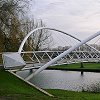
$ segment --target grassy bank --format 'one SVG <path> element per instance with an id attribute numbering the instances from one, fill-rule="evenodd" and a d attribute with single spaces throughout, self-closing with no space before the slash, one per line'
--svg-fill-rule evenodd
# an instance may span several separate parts
<path id="1" fill-rule="evenodd" d="M 52 100 L 52 98 L 47 96 L 36 89 L 30 86 L 21 80 L 14 76 L 8 72 L 3 70 L 0 70 L 0 100 L 2 99 L 6 100 L 4 99 L 9 100 L 29 100 L 27 99 L 31 100 L 29 99 L 34 100 L 40 100 L 41 97 L 41 100 L 45 100 L 47 99 Z"/>
<path id="2" fill-rule="evenodd" d="M 82 71 L 86 70 L 89 71 L 87 70 L 92 71 L 100 71 L 100 63 L 94 63 L 96 62 L 92 63 L 86 62 L 88 63 L 83 63 L 83 68 L 81 68 L 81 64 L 79 63 L 69 64 L 59 65 L 55 66 L 51 66 L 47 69 L 59 69 L 64 70 L 62 69 L 69 70 L 84 70 Z"/>
<path id="3" fill-rule="evenodd" d="M 100 94 L 99 93 L 97 94 L 93 93 L 81 92 L 77 92 L 62 90 L 47 90 L 48 92 L 53 94 L 54 95 L 60 99 L 58 100 L 100 100 Z"/>
<path id="4" fill-rule="evenodd" d="M 14 76 L 10 73 L 6 71 L 2 70 L 0 70 L 0 100 L 86 100 L 84 99 L 89 100 L 99 100 L 100 98 L 100 94 L 98 93 L 91 93 L 81 92 L 77 92 L 62 90 L 45 90 L 47 91 L 55 96 L 56 97 L 51 97 L 47 96 L 36 89 L 23 82 L 23 81 Z"/>

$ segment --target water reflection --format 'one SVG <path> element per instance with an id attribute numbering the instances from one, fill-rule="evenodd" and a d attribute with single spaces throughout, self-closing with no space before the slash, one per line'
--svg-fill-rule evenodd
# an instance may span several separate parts
<path id="1" fill-rule="evenodd" d="M 91 86 L 91 84 L 95 84 L 94 85 L 100 82 L 100 73 L 84 72 L 85 73 L 81 72 L 82 73 L 78 72 L 67 71 L 53 70 L 46 70 L 42 72 L 37 75 L 30 80 L 30 82 L 31 82 L 39 87 L 46 89 L 62 89 L 67 90 L 82 91 L 84 88 L 86 91 L 87 87 Z M 24 78 L 25 78 L 32 73 L 28 70 L 27 71 L 19 72 L 17 72 L 17 74 Z"/>
<path id="2" fill-rule="evenodd" d="M 83 70 L 82 72 L 81 70 L 81 76 L 85 75 L 84 74 Z"/>

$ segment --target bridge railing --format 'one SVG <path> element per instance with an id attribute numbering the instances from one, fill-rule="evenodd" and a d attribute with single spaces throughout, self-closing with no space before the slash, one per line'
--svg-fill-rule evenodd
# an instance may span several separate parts
<path id="1" fill-rule="evenodd" d="M 39 67 L 37 66 L 42 66 L 48 62 L 62 53 L 64 51 L 36 51 L 32 52 L 28 51 L 29 52 L 22 52 L 22 56 L 23 58 L 26 62 L 26 63 L 31 65 L 35 67 L 35 66 Z M 63 57 L 59 60 L 52 65 L 70 64 L 73 63 L 88 62 L 100 62 L 100 54 L 98 53 L 83 51 L 74 51 L 68 54 L 68 55 Z"/>
<path id="2" fill-rule="evenodd" d="M 45 64 L 59 55 L 63 52 L 65 51 L 27 51 L 25 52 L 21 52 L 21 55 L 24 60 L 25 61 L 27 65 L 26 67 L 40 67 L 44 65 Z M 72 52 L 65 56 L 60 59 L 50 66 L 58 65 L 67 64 L 77 63 L 84 62 L 100 62 L 100 54 L 96 52 L 96 53 L 92 51 L 88 52 L 90 51 L 72 51 Z M 3 65 L 2 57 L 2 53 L 0 53 L 0 65 Z"/>

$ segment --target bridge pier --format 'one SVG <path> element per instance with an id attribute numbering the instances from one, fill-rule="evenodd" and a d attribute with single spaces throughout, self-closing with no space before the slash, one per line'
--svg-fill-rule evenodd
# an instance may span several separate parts
<path id="1" fill-rule="evenodd" d="M 80 68 L 84 68 L 83 62 L 81 62 L 81 64 Z"/>
<path id="2" fill-rule="evenodd" d="M 33 73 L 33 69 L 30 69 L 30 73 Z"/>
<path id="3" fill-rule="evenodd" d="M 79 63 L 81 64 L 80 68 L 84 68 L 83 62 Z M 82 72 L 81 70 L 81 76 L 85 75 L 84 74 L 83 70 Z"/>

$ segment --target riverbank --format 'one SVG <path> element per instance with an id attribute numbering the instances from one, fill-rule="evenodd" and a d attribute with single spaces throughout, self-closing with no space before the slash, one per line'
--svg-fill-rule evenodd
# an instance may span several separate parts
<path id="1" fill-rule="evenodd" d="M 97 100 L 97 99 L 99 100 L 100 98 L 100 94 L 98 93 L 92 93 L 82 92 L 78 92 L 63 90 L 45 90 L 48 92 L 54 95 L 56 97 L 50 97 L 44 94 L 33 87 L 30 86 L 21 80 L 14 76 L 10 73 L 6 71 L 2 70 L 0 70 L 0 99 L 7 100 L 13 100 L 11 99 L 16 100 L 41 100 L 39 99 L 44 100 L 48 100 L 46 99 L 51 100 L 73 100 L 71 99 L 76 100 L 85 100 L 83 99 L 92 100 Z"/>
<path id="2" fill-rule="evenodd" d="M 81 92 L 77 92 L 71 91 L 61 90 L 56 89 L 52 90 L 47 90 L 48 92 L 53 94 L 54 96 L 60 98 L 58 99 L 56 100 L 100 100 L 100 93 L 95 93 Z"/>
<path id="3" fill-rule="evenodd" d="M 16 77 L 10 73 L 6 71 L 5 72 L 2 68 L 0 71 L 0 100 L 2 99 L 5 100 L 13 100 L 11 99 L 16 100 L 29 100 L 27 99 L 32 100 L 40 100 L 39 98 L 41 98 L 41 100 L 46 99 L 45 100 L 49 98 L 51 100 L 52 100 L 51 98 L 53 97 L 49 97 L 36 89 L 33 87 L 29 85 L 23 81 Z"/>
<path id="4" fill-rule="evenodd" d="M 96 63 L 94 62 L 92 63 L 87 62 L 83 63 L 81 65 L 81 63 L 67 64 L 61 65 L 51 66 L 46 69 L 55 70 L 62 70 L 73 71 L 77 71 L 90 72 L 100 72 L 100 63 Z"/>

